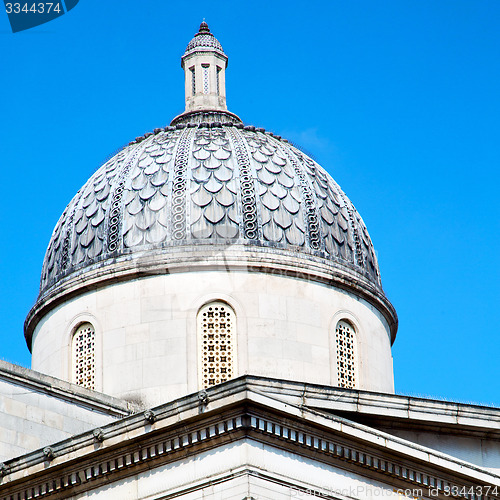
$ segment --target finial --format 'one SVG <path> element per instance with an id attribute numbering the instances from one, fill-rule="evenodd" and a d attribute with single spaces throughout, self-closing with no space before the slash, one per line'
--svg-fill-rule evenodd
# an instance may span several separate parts
<path id="1" fill-rule="evenodd" d="M 206 24 L 205 20 L 204 18 L 201 24 L 200 23 L 199 33 L 210 33 L 210 30 L 207 23 Z"/>

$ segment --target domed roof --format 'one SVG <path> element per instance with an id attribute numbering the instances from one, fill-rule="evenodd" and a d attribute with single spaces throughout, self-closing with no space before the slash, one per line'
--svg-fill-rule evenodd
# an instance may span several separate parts
<path id="1" fill-rule="evenodd" d="M 241 244 L 263 252 L 270 248 L 287 251 L 296 256 L 314 256 L 351 269 L 379 288 L 380 282 L 379 272 L 371 241 L 361 218 L 347 197 L 331 177 L 314 161 L 290 143 L 263 130 L 229 123 L 186 124 L 160 129 L 126 147 L 97 171 L 71 201 L 57 224 L 48 248 L 43 267 L 41 286 L 42 293 L 67 275 L 98 263 L 117 259 L 121 256 L 182 245 L 193 246 L 210 243 L 216 245 Z"/>
<path id="2" fill-rule="evenodd" d="M 195 34 L 192 40 L 188 44 L 185 53 L 186 54 L 193 52 L 197 50 L 213 50 L 225 56 L 223 49 L 220 43 L 210 31 L 209 27 L 204 20 L 200 25 L 199 32 Z"/>
<path id="3" fill-rule="evenodd" d="M 376 305 L 388 321 L 394 338 L 397 328 L 396 312 L 382 291 L 379 271 L 372 243 L 362 219 L 350 201 L 328 173 L 307 155 L 284 139 L 256 127 L 246 126 L 225 107 L 224 68 L 218 67 L 223 77 L 206 71 L 207 53 L 197 54 L 196 47 L 212 48 L 209 57 L 217 58 L 222 48 L 203 22 L 200 31 L 189 44 L 183 59 L 188 58 L 190 67 L 184 69 L 203 78 L 203 87 L 186 85 L 186 112 L 173 119 L 171 125 L 136 139 L 95 172 L 67 206 L 55 228 L 44 259 L 39 299 L 26 319 L 25 333 L 29 346 L 35 326 L 46 311 L 70 297 L 90 289 L 117 281 L 154 274 L 220 268 L 284 274 L 317 281 L 346 289 Z"/>

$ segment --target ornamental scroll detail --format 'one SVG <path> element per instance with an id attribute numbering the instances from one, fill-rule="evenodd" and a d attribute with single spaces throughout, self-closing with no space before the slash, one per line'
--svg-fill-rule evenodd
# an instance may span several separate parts
<path id="1" fill-rule="evenodd" d="M 144 146 L 141 148 L 136 148 L 134 152 L 125 165 L 118 178 L 118 185 L 115 190 L 111 203 L 111 210 L 109 214 L 107 243 L 109 252 L 114 252 L 119 247 L 119 239 L 120 229 L 123 217 L 122 214 L 122 206 L 121 202 L 126 181 L 130 170 L 144 148 Z"/>
<path id="2" fill-rule="evenodd" d="M 321 240 L 318 217 L 312 191 L 307 181 L 304 171 L 290 152 L 283 148 L 283 151 L 292 165 L 299 179 L 304 201 L 305 209 L 305 218 L 308 230 L 309 242 L 311 249 L 316 250 L 321 250 Z"/>
<path id="3" fill-rule="evenodd" d="M 228 127 L 227 130 L 232 139 L 238 165 L 240 172 L 240 184 L 242 204 L 243 224 L 243 229 L 244 237 L 251 240 L 258 239 L 258 230 L 256 198 L 253 177 L 252 179 L 249 157 L 242 139 L 235 131 Z"/>
<path id="4" fill-rule="evenodd" d="M 190 146 L 194 130 L 189 127 L 183 130 L 179 143 L 175 159 L 175 167 L 173 179 L 172 194 L 172 235 L 174 240 L 184 240 L 186 237 L 186 199 L 187 177 L 187 168 L 190 150 Z"/>

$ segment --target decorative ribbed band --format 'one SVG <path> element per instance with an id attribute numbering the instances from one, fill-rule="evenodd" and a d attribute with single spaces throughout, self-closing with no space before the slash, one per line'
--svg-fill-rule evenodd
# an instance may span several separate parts
<path id="1" fill-rule="evenodd" d="M 62 270 L 66 270 L 69 265 L 69 255 L 70 245 L 73 227 L 73 222 L 75 214 L 77 204 L 76 203 L 68 220 L 67 227 L 67 231 L 64 238 L 63 243 L 61 255 L 61 260 L 59 268 Z"/>
<path id="2" fill-rule="evenodd" d="M 258 238 L 258 229 L 257 208 L 254 183 L 251 172 L 249 157 L 243 141 L 238 133 L 234 129 L 227 127 L 228 133 L 232 139 L 240 174 L 240 184 L 242 205 L 243 225 L 243 233 L 245 238 L 253 240 Z"/>
<path id="3" fill-rule="evenodd" d="M 279 148 L 287 157 L 294 169 L 296 175 L 299 179 L 305 207 L 304 215 L 305 221 L 308 230 L 307 232 L 311 249 L 316 250 L 321 250 L 321 245 L 320 226 L 313 195 L 311 187 L 306 178 L 304 171 L 300 166 L 295 157 L 286 148 Z M 280 143 L 275 139 L 272 139 L 279 147 Z"/>
<path id="4" fill-rule="evenodd" d="M 123 218 L 122 209 L 123 211 L 122 201 L 123 193 L 127 177 L 130 170 L 144 150 L 148 142 L 145 140 L 141 148 L 136 148 L 125 164 L 125 165 L 119 175 L 118 184 L 114 192 L 111 204 L 111 209 L 108 215 L 107 228 L 108 226 L 107 237 L 107 248 L 108 252 L 113 252 L 118 249 L 120 242 L 120 231 Z"/>
<path id="5" fill-rule="evenodd" d="M 186 200 L 187 178 L 187 168 L 189 157 L 189 149 L 195 128 L 185 128 L 180 138 L 175 159 L 175 166 L 172 189 L 172 211 L 171 218 L 172 236 L 174 240 L 184 240 L 186 237 Z"/>
<path id="6" fill-rule="evenodd" d="M 339 194 L 343 201 L 349 217 L 353 234 L 353 238 L 355 243 L 356 257 L 356 262 L 360 267 L 365 268 L 366 266 L 365 260 L 363 256 L 363 251 L 360 239 L 357 228 L 357 224 L 354 217 L 353 210 L 352 206 L 347 198 L 342 191 L 339 190 Z"/>

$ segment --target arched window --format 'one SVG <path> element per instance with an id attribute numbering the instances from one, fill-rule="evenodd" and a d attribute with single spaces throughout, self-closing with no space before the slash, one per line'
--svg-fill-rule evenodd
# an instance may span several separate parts
<path id="1" fill-rule="evenodd" d="M 235 324 L 235 312 L 226 302 L 214 301 L 203 306 L 198 313 L 198 332 L 200 371 L 200 388 L 206 388 L 226 381 L 234 377 L 236 364 L 235 359 L 236 354 L 235 341 L 236 337 Z"/>
<path id="2" fill-rule="evenodd" d="M 95 329 L 91 323 L 86 322 L 79 325 L 74 333 L 72 341 L 72 360 L 73 382 L 86 388 L 95 390 Z"/>
<path id="3" fill-rule="evenodd" d="M 338 386 L 348 388 L 356 388 L 357 384 L 357 353 L 355 331 L 351 324 L 343 320 L 338 322 L 336 329 L 337 372 Z"/>

